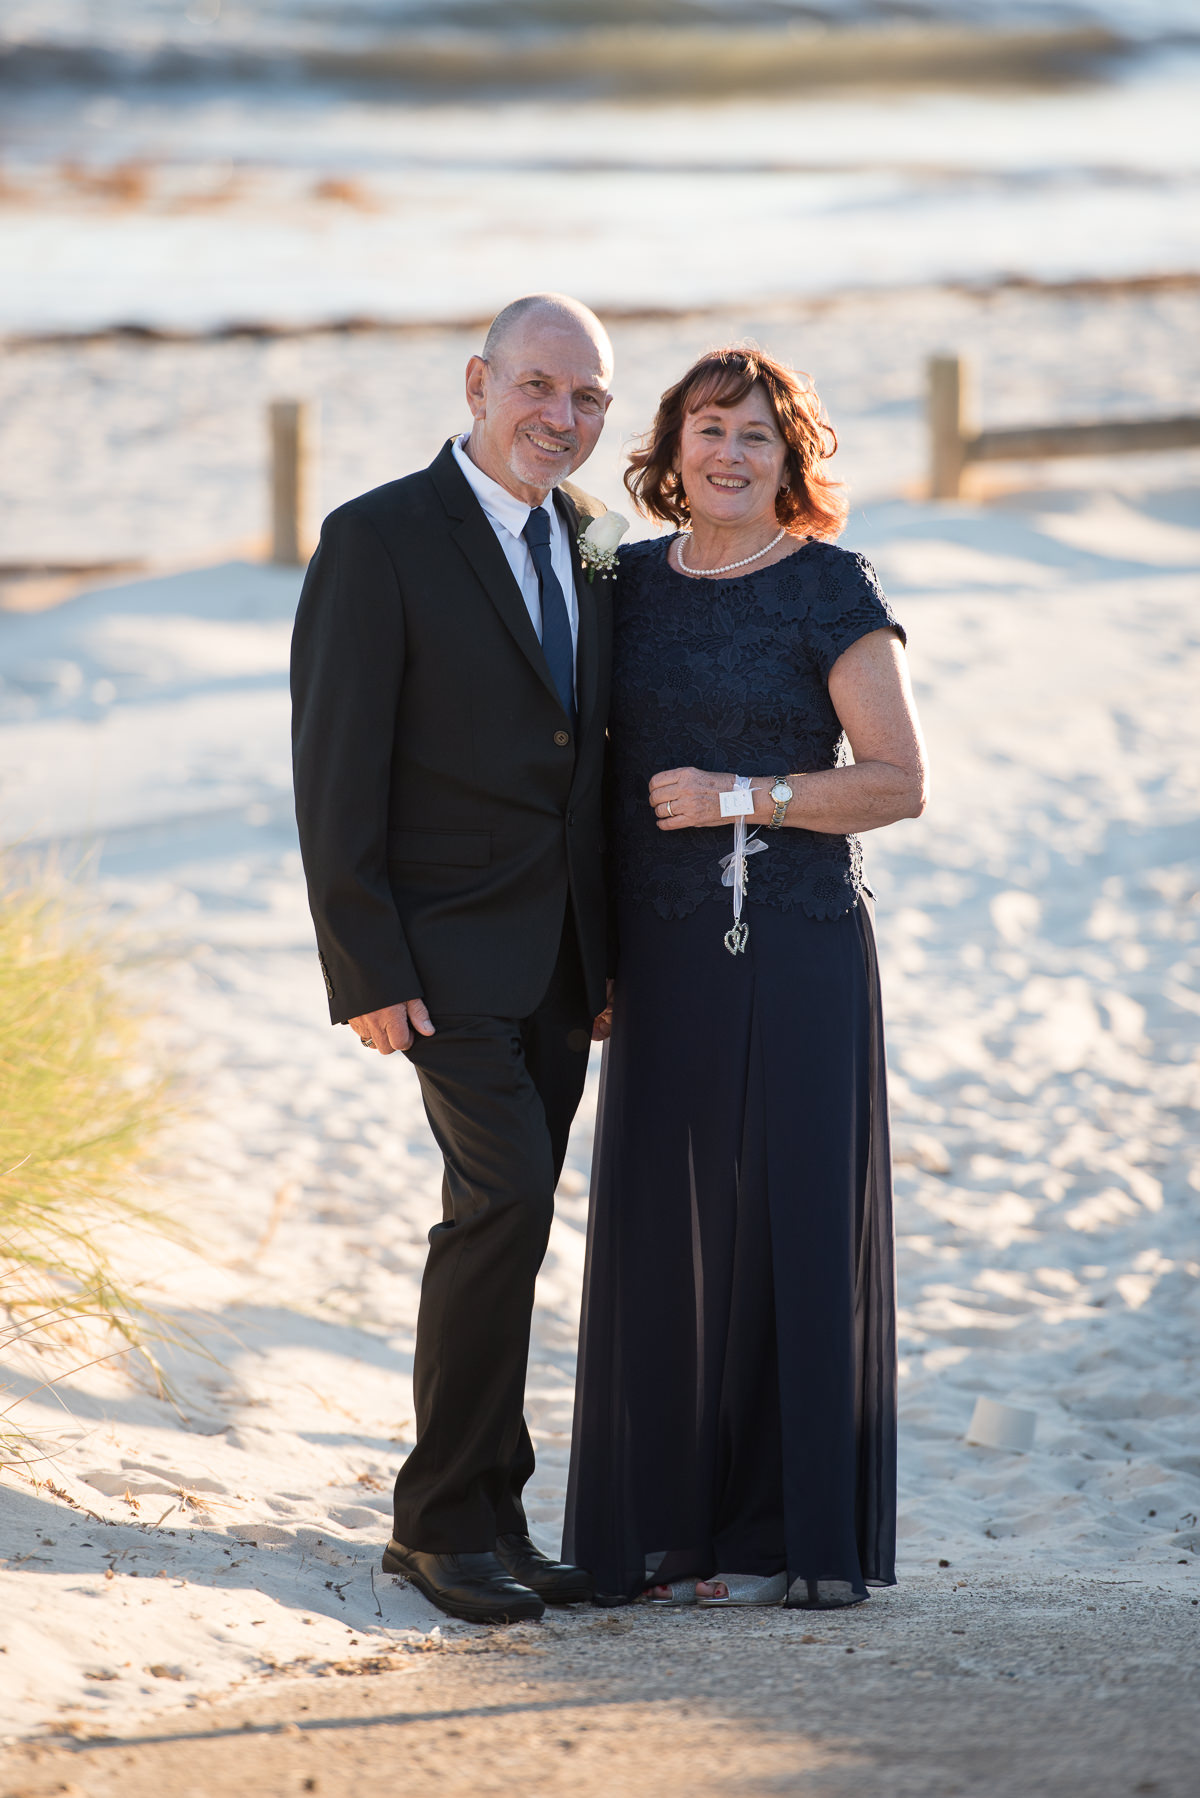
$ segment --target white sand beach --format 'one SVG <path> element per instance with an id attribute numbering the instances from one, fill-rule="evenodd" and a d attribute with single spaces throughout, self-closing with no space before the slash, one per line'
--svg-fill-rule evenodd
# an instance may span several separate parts
<path id="1" fill-rule="evenodd" d="M 854 1619 L 860 1647 L 924 1597 L 1120 1586 L 1148 1628 L 1200 1638 L 1200 835 L 1200 461 L 1185 455 L 998 472 L 989 493 L 951 505 L 920 502 L 919 358 L 946 343 L 972 353 L 997 421 L 1195 407 L 1200 385 L 1194 294 L 1098 299 L 933 293 L 739 321 L 817 374 L 840 428 L 858 502 L 847 541 L 871 555 L 904 623 L 935 776 L 931 812 L 866 841 L 884 970 L 896 1143 L 902 1374 L 900 1583 Z M 410 1355 L 425 1232 L 438 1215 L 439 1170 L 408 1067 L 368 1056 L 326 1020 L 291 819 L 285 668 L 299 573 L 238 559 L 125 578 L 40 612 L 0 614 L 0 792 L 6 840 L 93 856 L 92 893 L 143 955 L 130 979 L 153 1010 L 147 1052 L 182 1070 L 181 1114 L 162 1146 L 151 1196 L 188 1222 L 195 1247 L 132 1244 L 128 1268 L 201 1339 L 212 1359 L 170 1350 L 171 1403 L 116 1363 L 31 1395 L 12 1415 L 48 1448 L 36 1485 L 8 1475 L 0 1486 L 0 1737 L 121 1734 L 320 1674 L 400 1668 L 428 1644 L 480 1638 L 377 1569 L 395 1467 L 411 1442 Z M 179 564 L 260 527 L 260 399 L 280 389 L 332 394 L 326 503 L 428 456 L 458 419 L 454 389 L 466 339 L 436 334 L 145 349 L 115 343 L 24 352 L 0 367 L 29 449 L 4 481 L 42 489 L 76 442 L 129 446 L 109 482 L 93 470 L 57 539 L 22 540 L 22 558 L 143 555 Z M 561 1525 L 586 1210 L 591 1097 L 579 1116 L 539 1295 L 528 1404 L 539 1460 L 531 1513 L 535 1536 L 554 1549 Z M 620 327 L 621 412 L 587 479 L 615 504 L 619 446 L 693 349 L 733 330 L 735 314 Z M 1035 1445 L 1023 1456 L 967 1445 L 963 1433 L 981 1393 L 1037 1413 Z M 59 1355 L 0 1370 L 14 1396 L 65 1365 Z M 32 390 L 72 394 L 82 440 Z M 582 1642 L 597 1613 L 556 1619 L 557 1635 Z M 157 421 L 169 393 L 180 428 L 163 442 Z M 940 1680 L 964 1671 L 953 1642 Z"/>

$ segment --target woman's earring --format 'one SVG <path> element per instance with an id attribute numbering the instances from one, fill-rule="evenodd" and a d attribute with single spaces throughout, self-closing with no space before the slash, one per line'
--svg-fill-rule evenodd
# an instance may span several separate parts
<path id="1" fill-rule="evenodd" d="M 790 490 L 790 483 L 784 482 L 779 489 L 779 495 L 782 496 L 787 494 Z"/>

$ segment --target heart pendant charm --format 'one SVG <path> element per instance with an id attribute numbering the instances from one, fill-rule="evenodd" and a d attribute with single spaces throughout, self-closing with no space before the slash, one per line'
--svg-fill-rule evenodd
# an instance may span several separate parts
<path id="1" fill-rule="evenodd" d="M 724 940 L 725 946 L 731 955 L 743 954 L 748 938 L 748 926 L 745 922 L 739 921 L 732 926 L 730 930 L 725 933 Z"/>

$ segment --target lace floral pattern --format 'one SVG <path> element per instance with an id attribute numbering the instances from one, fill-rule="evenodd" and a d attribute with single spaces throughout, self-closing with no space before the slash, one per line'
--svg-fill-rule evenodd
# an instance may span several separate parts
<path id="1" fill-rule="evenodd" d="M 610 715 L 612 827 L 619 896 L 651 905 L 664 918 L 682 918 L 719 893 L 720 859 L 731 847 L 728 829 L 659 833 L 646 797 L 649 778 L 661 769 L 684 766 L 752 775 L 806 773 L 836 767 L 845 754 L 843 733 L 828 693 L 827 676 L 840 655 L 858 638 L 885 627 L 905 637 L 868 562 L 857 554 L 814 539 L 774 566 L 718 582 L 701 582 L 676 573 L 667 560 L 667 540 L 657 539 L 622 548 L 616 598 L 612 710 Z M 750 858 L 747 898 L 787 911 L 799 906 L 812 919 L 833 919 L 854 907 L 863 885 L 858 839 L 793 829 L 767 835 L 768 852 Z"/>

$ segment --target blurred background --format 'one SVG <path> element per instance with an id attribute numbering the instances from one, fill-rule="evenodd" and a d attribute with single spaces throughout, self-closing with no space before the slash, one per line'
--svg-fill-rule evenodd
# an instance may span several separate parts
<path id="1" fill-rule="evenodd" d="M 474 320 L 530 284 L 584 292 L 595 305 L 625 310 L 836 293 L 850 286 L 1146 274 L 1187 267 L 1195 248 L 1200 20 L 1185 0 L 531 0 L 11 0 L 2 8 L 6 185 L 4 326 L 22 331 L 128 325 L 193 329 L 250 320 L 281 322 Z"/>
<path id="2" fill-rule="evenodd" d="M 0 319 L 8 350 L 0 368 L 0 563 L 187 557 L 262 534 L 263 403 L 274 392 L 321 400 L 323 440 L 316 510 L 428 458 L 460 417 L 459 370 L 482 322 L 513 294 L 549 286 L 581 295 L 623 331 L 617 408 L 591 477 L 607 499 L 618 497 L 619 450 L 685 356 L 718 336 L 752 334 L 816 373 L 845 439 L 843 462 L 859 497 L 904 491 L 924 474 L 920 413 L 924 354 L 946 346 L 974 354 L 990 423 L 1183 408 L 1198 379 L 1190 307 L 1200 263 L 1200 14 L 1184 0 L 393 0 L 2 0 L 0 17 Z"/>
<path id="3" fill-rule="evenodd" d="M 986 1573 L 1005 1589 L 1021 1570 L 1055 1604 L 1067 1575 L 1184 1593 L 1200 1552 L 1200 1214 L 1200 629 L 1200 12 L 1191 0 L 0 0 L 0 840 L 65 873 L 104 926 L 81 963 L 50 899 L 0 893 L 2 1167 L 93 1137 L 95 1117 L 129 1106 L 131 1068 L 105 1007 L 134 994 L 146 1070 L 167 1063 L 185 1093 L 144 1170 L 150 1204 L 195 1223 L 204 1254 L 167 1250 L 147 1224 L 97 1264 L 202 1337 L 222 1365 L 172 1359 L 180 1411 L 106 1366 L 58 1385 L 80 1433 L 67 1445 L 40 1374 L 12 1375 L 0 1306 L 0 1381 L 26 1393 L 21 1427 L 57 1443 L 56 1487 L 150 1573 L 127 1603 L 117 1667 L 171 1661 L 174 1701 L 319 1654 L 335 1658 L 435 1627 L 422 1599 L 369 1581 L 395 1464 L 412 1435 L 407 1379 L 426 1229 L 439 1212 L 440 1170 L 408 1072 L 329 1028 L 295 836 L 289 754 L 287 651 L 306 541 L 331 506 L 425 463 L 465 421 L 462 370 L 494 309 L 524 291 L 565 288 L 602 312 L 616 344 L 615 405 L 581 483 L 624 511 L 623 452 L 695 353 L 747 335 L 812 374 L 837 428 L 852 507 L 845 543 L 871 557 L 903 623 L 934 772 L 932 809 L 865 842 L 878 909 L 898 1180 L 905 1639 L 923 1592 L 942 1641 L 941 1585 Z M 0 1610 L 9 1618 L 0 1732 L 64 1711 L 117 1726 L 166 1701 L 80 1659 L 104 1585 L 47 1495 L 0 1516 Z M 534 1533 L 554 1549 L 563 1516 L 596 1068 L 592 1067 L 540 1280 L 527 1406 L 540 1464 L 531 1494 Z M 1037 1413 L 1034 1451 L 1008 1456 L 963 1441 L 980 1395 Z M 74 1185 L 51 1187 L 70 1250 L 80 1198 L 124 1197 L 123 1171 L 66 1158 Z M 0 1269 L 45 1196 L 26 1171 L 0 1190 Z M 141 1538 L 136 1493 L 185 1495 L 187 1536 Z M 302 404 L 309 450 L 294 466 L 267 421 L 273 402 Z M 296 472 L 298 544 L 281 546 L 271 469 Z M 144 1103 L 125 1134 L 140 1151 L 149 1135 Z M 1036 1644 L 997 1666 L 1049 1666 Z"/>

